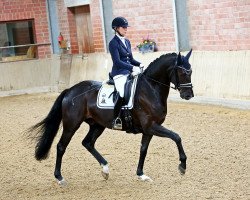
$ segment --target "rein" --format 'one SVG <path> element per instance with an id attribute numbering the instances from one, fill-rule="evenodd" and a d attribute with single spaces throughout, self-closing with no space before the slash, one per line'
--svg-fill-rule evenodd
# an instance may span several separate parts
<path id="1" fill-rule="evenodd" d="M 166 87 L 168 87 L 176 90 L 178 88 L 174 87 L 171 86 L 158 81 L 150 77 L 143 74 L 141 75 L 145 76 L 148 80 L 149 79 L 157 83 Z"/>

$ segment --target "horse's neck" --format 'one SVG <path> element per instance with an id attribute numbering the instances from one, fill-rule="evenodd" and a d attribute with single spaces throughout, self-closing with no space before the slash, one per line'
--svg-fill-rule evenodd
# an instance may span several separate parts
<path id="1" fill-rule="evenodd" d="M 143 87 L 146 93 L 154 93 L 154 98 L 158 100 L 156 101 L 160 101 L 163 106 L 167 104 L 166 103 L 169 93 L 170 85 L 170 81 L 166 82 L 159 82 L 162 80 L 159 80 L 154 77 L 144 76 L 144 78 L 142 78 L 142 81 L 140 87 Z"/>
<path id="2" fill-rule="evenodd" d="M 155 66 L 154 70 L 151 70 L 144 74 L 148 77 L 154 80 L 156 81 L 154 82 L 157 82 L 162 85 L 168 85 L 169 87 L 170 83 L 170 79 L 171 71 L 173 70 L 169 69 L 172 67 L 166 67 L 166 65 L 164 65 L 164 62 L 163 64 Z"/>
<path id="3" fill-rule="evenodd" d="M 174 67 L 172 63 L 173 63 L 173 60 L 171 59 L 161 58 L 166 60 L 161 60 L 161 59 L 156 63 L 154 63 L 155 65 L 150 66 L 150 70 L 149 68 L 144 75 L 149 79 L 148 81 L 151 86 L 154 90 L 157 90 L 157 92 L 156 92 L 158 96 L 157 98 L 164 104 L 165 104 L 169 94 L 170 85 L 171 75 L 172 71 Z"/>

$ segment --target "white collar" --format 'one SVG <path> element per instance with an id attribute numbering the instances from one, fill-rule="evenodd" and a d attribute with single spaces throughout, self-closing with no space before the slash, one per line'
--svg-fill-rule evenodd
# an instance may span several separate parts
<path id="1" fill-rule="evenodd" d="M 116 34 L 118 37 L 122 42 L 125 46 L 127 48 L 126 42 L 125 41 L 125 37 L 121 36 L 118 34 Z"/>
<path id="2" fill-rule="evenodd" d="M 121 41 L 125 41 L 125 37 L 124 36 L 120 36 L 117 32 L 116 34 Z"/>

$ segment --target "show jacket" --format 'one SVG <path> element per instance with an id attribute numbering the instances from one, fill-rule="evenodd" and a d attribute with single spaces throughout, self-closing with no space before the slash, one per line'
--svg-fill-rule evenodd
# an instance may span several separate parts
<path id="1" fill-rule="evenodd" d="M 130 41 L 127 39 L 125 39 L 126 47 L 125 46 L 118 36 L 115 35 L 113 39 L 110 41 L 109 46 L 109 50 L 112 58 L 113 64 L 112 70 L 111 73 L 112 77 L 113 77 L 120 74 L 128 74 L 132 72 L 133 66 L 140 66 L 140 62 L 139 62 L 134 59 L 132 54 Z"/>

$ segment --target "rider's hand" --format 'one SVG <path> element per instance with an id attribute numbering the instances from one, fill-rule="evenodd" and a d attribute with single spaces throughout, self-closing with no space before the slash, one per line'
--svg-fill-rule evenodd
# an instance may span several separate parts
<path id="1" fill-rule="evenodd" d="M 141 73 L 140 67 L 136 66 L 133 66 L 132 72 L 132 76 L 135 76 Z"/>
<path id="2" fill-rule="evenodd" d="M 139 72 L 134 71 L 134 72 L 131 73 L 131 74 L 133 77 L 139 75 L 141 73 Z"/>
<path id="3" fill-rule="evenodd" d="M 136 72 L 141 73 L 140 67 L 138 66 L 133 66 L 132 72 Z"/>

